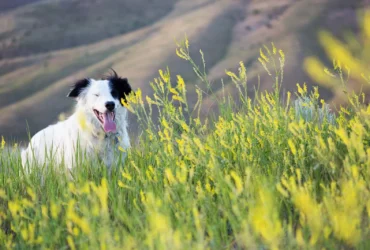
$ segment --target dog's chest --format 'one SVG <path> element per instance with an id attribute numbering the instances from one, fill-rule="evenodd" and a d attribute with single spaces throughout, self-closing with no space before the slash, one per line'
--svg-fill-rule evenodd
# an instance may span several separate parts
<path id="1" fill-rule="evenodd" d="M 94 142 L 91 144 L 92 150 L 95 154 L 97 154 L 100 159 L 103 160 L 106 165 L 111 165 L 112 162 L 114 158 L 114 154 L 117 149 L 118 145 L 118 140 L 117 136 L 113 135 L 109 136 L 103 136 L 105 137 L 101 139 L 97 138 L 95 138 L 91 141 Z"/>

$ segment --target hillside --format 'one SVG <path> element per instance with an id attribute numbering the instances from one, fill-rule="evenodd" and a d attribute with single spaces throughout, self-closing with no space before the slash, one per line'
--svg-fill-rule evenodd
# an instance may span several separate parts
<path id="1" fill-rule="evenodd" d="M 229 1 L 224 0 L 164 1 L 135 1 L 135 5 L 127 1 L 109 0 L 108 2 L 96 0 L 90 5 L 83 1 L 65 0 L 63 1 L 42 1 L 9 11 L 0 16 L 0 50 L 2 57 L 0 64 L 0 134 L 4 134 L 9 138 L 24 139 L 26 135 L 26 120 L 32 133 L 55 121 L 62 112 L 68 112 L 73 105 L 72 101 L 65 97 L 70 85 L 76 80 L 87 76 L 98 77 L 106 73 L 110 67 L 129 79 L 134 88 L 141 88 L 145 94 L 150 94 L 149 82 L 157 75 L 158 69 L 169 66 L 173 75 L 181 73 L 188 82 L 196 80 L 189 66 L 175 55 L 175 41 L 181 41 L 186 33 L 190 41 L 192 55 L 199 61 L 198 50 L 202 49 L 206 58 L 208 71 L 216 92 L 221 86 L 220 79 L 224 78 L 226 85 L 225 69 L 235 69 L 239 61 L 243 61 L 247 66 L 250 84 L 257 84 L 256 76 L 261 69 L 258 65 L 257 56 L 261 45 L 273 41 L 276 45 L 284 50 L 288 58 L 285 73 L 284 90 L 294 90 L 297 81 L 312 84 L 302 69 L 302 59 L 309 55 L 323 55 L 317 40 L 317 31 L 322 28 L 338 31 L 355 27 L 355 12 L 361 1 L 350 2 L 343 0 L 281 0 L 252 1 L 242 0 Z M 262 77 L 260 89 L 267 89 L 271 87 L 270 79 Z M 323 97 L 330 98 L 331 93 L 322 88 Z M 213 104 L 210 99 L 205 101 L 210 108 L 204 111 L 205 116 Z M 84 18 L 80 18 L 82 11 L 86 11 Z M 97 18 L 96 13 L 105 14 Z"/>
<path id="2" fill-rule="evenodd" d="M 13 0 L 11 1 L 1 1 L 0 4 L 0 13 L 3 12 L 5 12 L 18 7 L 29 4 L 34 2 L 41 1 L 39 0 Z"/>
<path id="3" fill-rule="evenodd" d="M 47 1 L 40 1 L 36 4 L 19 9 L 9 15 L 5 15 L 2 19 L 2 23 L 9 19 L 14 19 L 14 28 L 1 36 L 0 37 L 0 57 L 8 58 L 18 56 L 30 55 L 89 44 L 126 33 L 157 21 L 160 17 L 166 14 L 172 9 L 173 5 L 176 1 L 172 0 L 138 0 L 132 1 L 126 0 L 122 1 L 116 0 L 49 0 Z"/>

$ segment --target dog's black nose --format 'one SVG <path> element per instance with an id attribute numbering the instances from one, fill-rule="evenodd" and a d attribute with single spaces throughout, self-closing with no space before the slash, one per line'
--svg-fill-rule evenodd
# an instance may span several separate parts
<path id="1" fill-rule="evenodd" d="M 115 103 L 113 102 L 106 102 L 105 107 L 106 105 L 106 107 L 109 111 L 113 111 L 115 107 Z"/>

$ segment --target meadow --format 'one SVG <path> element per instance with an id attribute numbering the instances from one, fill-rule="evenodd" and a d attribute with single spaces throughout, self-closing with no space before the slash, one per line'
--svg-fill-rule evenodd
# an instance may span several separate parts
<path id="1" fill-rule="evenodd" d="M 77 167 L 69 174 L 65 174 L 62 166 L 38 166 L 29 173 L 21 167 L 18 147 L 3 140 L 0 145 L 0 245 L 5 248 L 26 249 L 370 249 L 370 195 L 369 184 L 370 173 L 369 122 L 370 110 L 363 93 L 344 92 L 349 104 L 333 112 L 320 96 L 316 87 L 309 91 L 304 84 L 298 85 L 295 93 L 283 92 L 285 55 L 272 44 L 260 50 L 260 61 L 273 87 L 273 91 L 259 91 L 248 84 L 246 67 L 241 62 L 237 72 L 226 71 L 236 95 L 232 95 L 223 87 L 213 94 L 213 82 L 209 80 L 202 51 L 203 64 L 197 65 L 189 55 L 189 42 L 178 44 L 177 55 L 191 65 L 200 82 L 195 86 L 196 102 L 190 103 L 187 95 L 188 85 L 183 77 L 171 74 L 169 69 L 159 71 L 159 76 L 151 84 L 154 95 L 144 97 L 139 89 L 130 97 L 127 107 L 135 116 L 142 131 L 128 152 L 125 161 L 115 167 L 110 176 L 99 162 L 91 162 L 82 153 L 76 160 Z M 207 117 L 201 115 L 205 97 L 218 105 L 216 111 Z M 341 65 L 337 64 L 333 72 L 341 79 L 345 79 Z M 252 90 L 254 99 L 248 96 Z"/>

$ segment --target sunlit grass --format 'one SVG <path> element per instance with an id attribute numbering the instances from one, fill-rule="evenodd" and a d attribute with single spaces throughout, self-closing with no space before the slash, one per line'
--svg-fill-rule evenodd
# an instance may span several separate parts
<path id="1" fill-rule="evenodd" d="M 351 96 L 352 106 L 334 115 L 320 98 L 317 88 L 310 94 L 305 86 L 298 86 L 295 98 L 288 92 L 282 100 L 281 86 L 283 82 L 285 57 L 274 45 L 261 49 L 260 61 L 270 76 L 274 87 L 274 92 L 256 93 L 254 101 L 247 96 L 247 72 L 242 62 L 238 72 L 226 72 L 240 95 L 232 97 L 226 94 L 217 98 L 219 114 L 215 119 L 203 119 L 200 114 L 203 96 L 212 94 L 205 69 L 194 64 L 189 54 L 189 44 L 187 40 L 177 48 L 177 54 L 192 65 L 202 84 L 196 87 L 197 103 L 188 103 L 186 79 L 171 75 L 169 70 L 159 70 L 159 77 L 152 82 L 153 96 L 143 97 L 140 90 L 130 97 L 127 108 L 136 115 L 143 132 L 131 149 L 124 164 L 117 166 L 110 176 L 101 164 L 84 159 L 70 175 L 61 174 L 57 166 L 39 166 L 28 174 L 22 170 L 18 150 L 5 142 L 1 143 L 0 164 L 0 245 L 7 248 L 92 249 L 314 249 L 369 248 L 369 231 L 370 201 L 369 180 L 370 173 L 369 122 L 370 109 L 359 96 Z"/>

